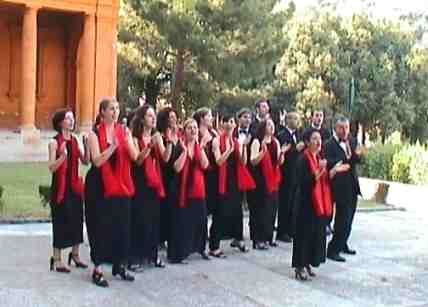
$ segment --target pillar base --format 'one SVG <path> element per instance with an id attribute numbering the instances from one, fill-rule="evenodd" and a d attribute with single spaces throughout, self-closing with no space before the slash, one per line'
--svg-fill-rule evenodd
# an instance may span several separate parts
<path id="1" fill-rule="evenodd" d="M 26 145 L 36 145 L 40 143 L 41 141 L 41 137 L 40 130 L 33 127 L 21 127 L 20 130 L 21 139 L 23 144 Z"/>
<path id="2" fill-rule="evenodd" d="M 84 123 L 86 124 L 81 124 L 78 128 L 78 132 L 83 133 L 90 133 L 88 132 L 92 131 L 93 125 L 92 123 Z"/>

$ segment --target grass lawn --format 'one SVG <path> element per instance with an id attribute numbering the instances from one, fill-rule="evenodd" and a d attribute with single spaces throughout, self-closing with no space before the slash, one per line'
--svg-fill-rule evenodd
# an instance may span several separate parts
<path id="1" fill-rule="evenodd" d="M 2 200 L 2 205 L 0 208 L 0 219 L 23 218 L 48 218 L 50 214 L 49 206 L 43 207 L 40 200 L 38 190 L 39 185 L 50 185 L 51 181 L 51 175 L 48 170 L 46 161 L 38 163 L 0 163 L 0 184 L 4 190 Z M 80 173 L 84 174 L 85 170 Z"/>
<path id="2" fill-rule="evenodd" d="M 39 219 L 42 218 L 48 218 L 50 214 L 49 206 L 43 207 L 40 200 L 38 190 L 39 185 L 50 185 L 51 180 L 51 176 L 47 168 L 47 162 L 41 162 L 39 163 L 0 163 L 0 184 L 4 189 L 2 200 L 3 206 L 0 205 L 0 219 L 31 218 Z M 371 208 L 379 206 L 379 204 L 366 200 L 359 200 L 358 208 Z M 80 174 L 85 175 L 88 167 L 82 167 Z"/>

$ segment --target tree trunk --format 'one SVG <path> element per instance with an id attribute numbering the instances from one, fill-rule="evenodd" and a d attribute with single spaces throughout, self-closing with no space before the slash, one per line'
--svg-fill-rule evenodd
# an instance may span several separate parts
<path id="1" fill-rule="evenodd" d="M 365 146 L 366 144 L 366 127 L 363 123 L 362 125 L 362 145 Z"/>
<path id="2" fill-rule="evenodd" d="M 176 111 L 177 112 L 182 113 L 178 109 L 178 99 L 181 93 L 183 87 L 184 77 L 184 50 L 180 49 L 178 51 L 176 59 L 174 85 L 172 92 L 171 99 L 170 101 L 172 106 Z"/>

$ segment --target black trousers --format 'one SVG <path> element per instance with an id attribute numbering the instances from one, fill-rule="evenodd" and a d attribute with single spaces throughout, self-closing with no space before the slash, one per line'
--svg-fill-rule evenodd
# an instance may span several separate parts
<path id="1" fill-rule="evenodd" d="M 216 250 L 220 248 L 220 241 L 226 237 L 230 237 L 235 240 L 239 241 L 243 241 L 243 223 L 242 200 L 242 195 L 234 195 L 234 197 L 219 197 L 219 201 L 216 208 L 212 209 L 212 223 L 210 228 L 209 245 L 210 250 Z"/>
<path id="2" fill-rule="evenodd" d="M 336 198 L 336 212 L 334 220 L 334 232 L 333 237 L 328 246 L 328 253 L 331 254 L 338 253 L 346 249 L 348 240 L 351 233 L 353 220 L 355 215 L 357 204 L 358 199 L 358 195 L 354 194 L 348 198 Z"/>
<path id="3" fill-rule="evenodd" d="M 285 183 L 280 187 L 279 198 L 278 209 L 277 234 L 277 238 L 286 235 L 292 237 L 293 233 L 293 216 L 292 183 Z"/>

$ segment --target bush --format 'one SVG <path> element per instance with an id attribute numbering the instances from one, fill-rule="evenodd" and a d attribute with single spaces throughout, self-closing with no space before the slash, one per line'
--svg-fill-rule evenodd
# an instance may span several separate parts
<path id="1" fill-rule="evenodd" d="M 360 167 L 362 176 L 377 179 L 404 183 L 421 185 L 428 184 L 428 148 L 418 143 L 413 145 L 407 144 L 403 144 L 399 142 L 393 142 L 384 144 L 378 143 L 369 148 L 368 153 Z"/>
<path id="2" fill-rule="evenodd" d="M 39 190 L 39 194 L 43 207 L 46 207 L 47 204 L 49 204 L 51 197 L 51 187 L 49 186 L 43 185 L 39 185 L 38 190 Z"/>
<path id="3" fill-rule="evenodd" d="M 407 145 L 401 148 L 401 150 L 394 155 L 392 169 L 392 180 L 399 182 L 405 183 L 416 184 L 428 184 L 428 150 L 423 146 L 418 143 L 414 145 Z"/>
<path id="4" fill-rule="evenodd" d="M 4 190 L 3 186 L 0 186 L 0 212 L 3 212 L 4 206 L 4 202 L 2 198 Z"/>
<path id="5" fill-rule="evenodd" d="M 393 159 L 395 155 L 399 150 L 400 146 L 397 144 L 389 143 L 385 144 L 377 143 L 369 149 L 368 153 L 361 165 L 361 175 L 366 177 L 384 180 L 392 181 L 392 171 Z"/>

